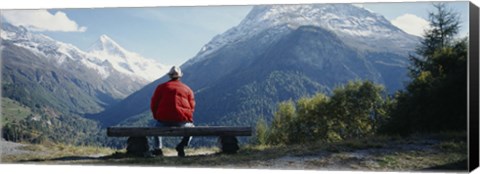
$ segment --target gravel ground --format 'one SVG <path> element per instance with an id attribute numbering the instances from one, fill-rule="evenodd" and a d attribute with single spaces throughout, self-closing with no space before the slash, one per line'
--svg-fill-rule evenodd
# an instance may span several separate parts
<path id="1" fill-rule="evenodd" d="M 229 167 L 274 169 L 296 169 L 333 170 L 337 171 L 348 170 L 401 170 L 399 169 L 384 169 L 380 164 L 384 155 L 408 152 L 427 152 L 430 154 L 434 154 L 438 152 L 433 146 L 440 142 L 431 140 L 417 141 L 413 144 L 391 144 L 385 147 L 379 148 L 372 148 L 343 152 L 334 153 L 323 150 L 317 152 L 310 155 L 287 155 L 279 158 L 262 161 L 258 160 L 247 162 L 246 164 L 236 165 L 229 165 Z"/>
<path id="2" fill-rule="evenodd" d="M 23 144 L 6 141 L 4 139 L 0 139 L 0 149 L 1 151 L 0 156 L 15 155 L 26 153 L 27 153 L 31 152 L 27 150 L 22 150 L 21 147 L 27 146 Z"/>
<path id="3" fill-rule="evenodd" d="M 384 146 L 376 148 L 369 148 L 336 152 L 336 151 L 321 150 L 310 152 L 304 155 L 287 155 L 277 158 L 265 160 L 254 160 L 241 162 L 233 164 L 222 165 L 221 168 L 244 168 L 267 169 L 320 170 L 333 170 L 337 171 L 348 170 L 363 170 L 368 171 L 377 170 L 381 171 L 400 170 L 417 170 L 428 169 L 435 170 L 440 169 L 457 170 L 466 168 L 466 160 L 446 165 L 442 163 L 435 163 L 437 154 L 444 155 L 449 153 L 436 148 L 440 141 L 430 140 L 420 140 L 411 142 L 399 143 L 395 142 L 386 144 Z M 49 163 L 62 164 L 99 163 L 103 164 L 102 159 L 98 158 L 109 154 L 93 154 L 95 155 L 74 156 L 70 156 L 44 161 Z M 28 145 L 1 140 L 1 156 L 17 155 L 21 155 L 25 153 L 49 153 L 47 152 L 36 152 L 27 150 L 23 147 Z M 189 156 L 198 156 L 215 154 L 219 150 L 205 149 L 200 149 L 192 150 L 187 148 L 185 153 Z M 163 152 L 166 157 L 173 157 L 177 155 L 175 150 L 169 149 Z M 122 158 L 117 160 L 121 162 Z M 39 161 L 31 161 L 34 163 Z"/>

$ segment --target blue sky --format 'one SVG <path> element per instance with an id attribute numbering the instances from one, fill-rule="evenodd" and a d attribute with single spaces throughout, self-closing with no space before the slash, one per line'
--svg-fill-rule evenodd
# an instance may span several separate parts
<path id="1" fill-rule="evenodd" d="M 387 19 L 391 21 L 396 19 L 406 14 L 412 14 L 427 21 L 429 12 L 435 12 L 435 8 L 433 7 L 431 2 L 423 2 L 405 3 L 399 2 L 395 3 L 391 2 L 389 3 L 363 3 L 362 5 L 366 8 L 382 15 Z M 460 35 L 465 36 L 468 32 L 468 2 L 446 2 L 447 6 L 453 10 L 459 13 L 462 24 Z"/>
<path id="2" fill-rule="evenodd" d="M 147 58 L 155 59 L 164 64 L 171 65 L 179 65 L 191 58 L 199 51 L 201 47 L 215 36 L 238 24 L 247 14 L 253 6 L 204 6 L 200 7 L 171 7 L 117 8 L 61 9 L 37 11 L 35 15 L 17 15 L 18 9 L 8 16 L 5 12 L 3 18 L 12 23 L 18 23 L 31 24 L 36 32 L 40 32 L 58 40 L 75 45 L 84 51 L 98 39 L 100 35 L 106 34 L 125 48 L 130 51 L 138 53 Z M 357 5 L 383 15 L 390 21 L 401 28 L 419 33 L 418 25 L 428 19 L 428 12 L 434 10 L 429 2 L 418 2 L 414 3 L 365 3 Z M 468 2 L 449 2 L 448 6 L 460 13 L 463 27 L 460 34 L 465 35 L 468 27 Z M 19 11 L 23 13 L 32 11 Z"/>

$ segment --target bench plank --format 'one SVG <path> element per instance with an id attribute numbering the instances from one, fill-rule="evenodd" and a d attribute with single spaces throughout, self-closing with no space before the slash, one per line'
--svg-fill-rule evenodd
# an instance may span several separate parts
<path id="1" fill-rule="evenodd" d="M 153 127 L 111 127 L 107 128 L 107 135 L 113 137 L 124 137 L 129 136 L 127 137 L 146 136 L 252 136 L 252 127 L 237 127 L 215 126 L 200 126 L 198 127 L 165 127 L 161 128 Z"/>

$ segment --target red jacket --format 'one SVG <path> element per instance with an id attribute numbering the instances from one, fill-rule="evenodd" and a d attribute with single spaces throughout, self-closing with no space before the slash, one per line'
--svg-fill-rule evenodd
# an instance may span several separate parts
<path id="1" fill-rule="evenodd" d="M 185 84 L 178 80 L 171 80 L 158 86 L 157 87 L 151 100 L 151 108 L 152 114 L 155 119 L 159 121 L 170 122 L 193 122 L 193 114 L 195 106 L 194 95 L 192 90 Z"/>

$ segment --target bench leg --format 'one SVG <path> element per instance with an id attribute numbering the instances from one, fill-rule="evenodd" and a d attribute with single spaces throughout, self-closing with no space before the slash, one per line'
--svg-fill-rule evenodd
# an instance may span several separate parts
<path id="1" fill-rule="evenodd" d="M 145 154 L 145 153 L 149 151 L 149 147 L 147 138 L 145 137 L 129 137 L 127 141 L 127 154 L 137 156 L 141 156 Z"/>
<path id="2" fill-rule="evenodd" d="M 223 153 L 232 154 L 236 153 L 239 149 L 238 142 L 237 138 L 234 136 L 220 136 L 219 139 L 221 147 L 220 147 Z"/>

